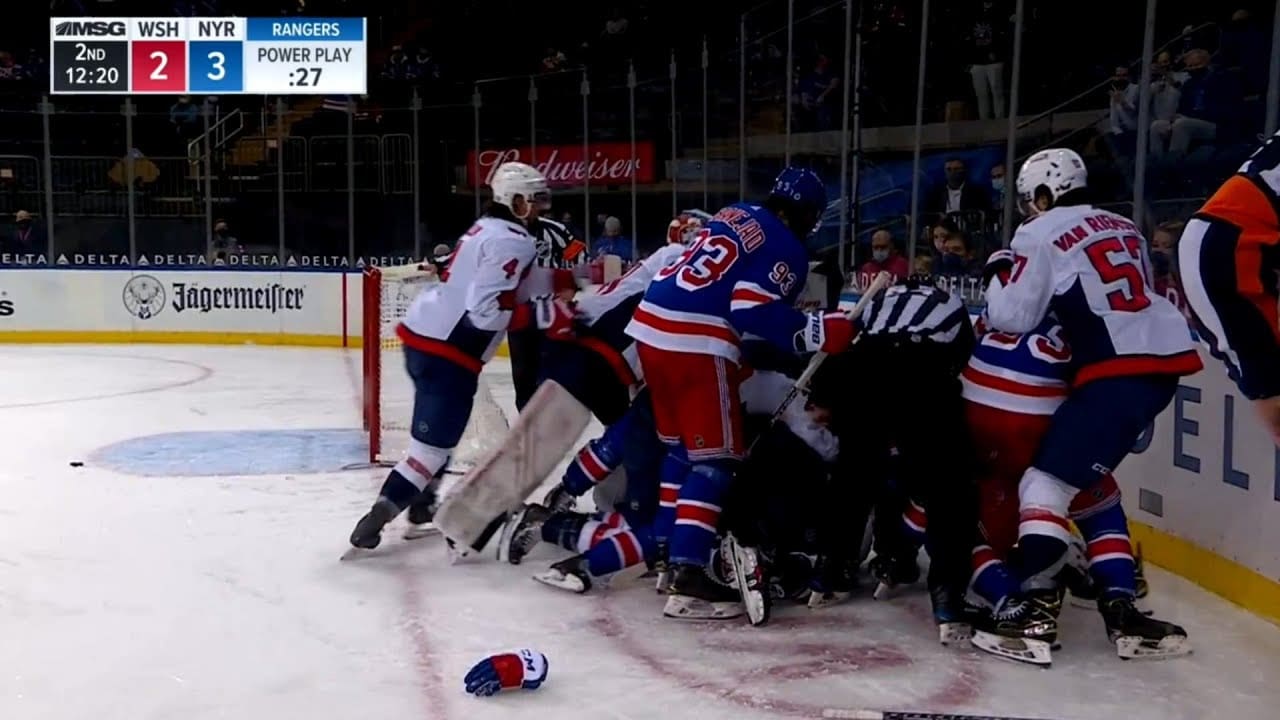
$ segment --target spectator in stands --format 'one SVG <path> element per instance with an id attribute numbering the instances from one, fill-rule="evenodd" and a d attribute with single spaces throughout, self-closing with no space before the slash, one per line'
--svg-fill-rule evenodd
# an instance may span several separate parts
<path id="1" fill-rule="evenodd" d="M 548 46 L 545 51 L 541 63 L 541 71 L 544 73 L 551 73 L 561 71 L 567 63 L 567 57 L 563 52 L 554 47 Z"/>
<path id="2" fill-rule="evenodd" d="M 1168 51 L 1161 51 L 1153 61 L 1151 90 L 1152 104 L 1152 122 L 1162 121 L 1171 124 L 1176 116 L 1181 93 L 1181 87 L 1187 78 L 1187 73 L 1174 69 L 1172 57 Z"/>
<path id="3" fill-rule="evenodd" d="M 1108 90 L 1110 100 L 1108 137 L 1113 153 L 1119 158 L 1128 158 L 1134 156 L 1140 97 L 1139 86 L 1130 82 L 1128 66 L 1116 66 Z"/>
<path id="4" fill-rule="evenodd" d="M 625 262 L 630 262 L 632 258 L 632 245 L 631 240 L 623 235 L 621 222 L 617 217 L 609 216 L 604 222 L 603 235 L 596 240 L 592 248 L 592 257 L 597 258 L 607 255 L 615 255 L 619 257 Z"/>
<path id="5" fill-rule="evenodd" d="M 188 140 L 198 135 L 201 126 L 200 119 L 200 109 L 194 104 L 189 96 L 181 96 L 171 107 L 169 111 L 170 122 L 179 138 Z"/>
<path id="6" fill-rule="evenodd" d="M 424 47 L 420 47 L 407 69 L 409 79 L 419 82 L 431 82 L 438 81 L 441 75 L 439 66 L 435 61 L 430 50 Z"/>
<path id="7" fill-rule="evenodd" d="M 401 45 L 395 45 L 391 49 L 382 72 L 383 77 L 390 80 L 405 80 L 411 76 L 413 65 L 412 61 Z"/>
<path id="8" fill-rule="evenodd" d="M 34 226 L 32 215 L 27 210 L 19 210 L 14 215 L 15 229 L 11 234 L 0 242 L 0 254 L 24 255 L 43 252 L 46 248 L 44 239 Z"/>
<path id="9" fill-rule="evenodd" d="M 211 260 L 215 265 L 227 264 L 229 256 L 241 254 L 244 250 L 236 237 L 230 233 L 228 224 L 224 219 L 219 219 L 214 223 L 212 243 L 210 248 Z"/>
<path id="10" fill-rule="evenodd" d="M 833 129 L 835 113 L 833 111 L 835 94 L 840 86 L 841 78 L 832 71 L 830 60 L 825 54 L 819 54 L 812 71 L 804 75 L 800 80 L 798 89 L 801 131 L 823 131 Z"/>
<path id="11" fill-rule="evenodd" d="M 934 252 L 938 254 L 942 253 L 947 240 L 951 236 L 960 232 L 959 228 L 954 222 L 947 218 L 943 218 L 936 224 L 932 228 L 930 232 Z"/>
<path id="12" fill-rule="evenodd" d="M 442 243 L 438 243 L 432 250 L 431 254 L 423 261 L 422 266 L 424 270 L 429 270 L 439 276 L 447 266 L 452 256 L 452 251 L 448 244 Z"/>
<path id="13" fill-rule="evenodd" d="M 935 262 L 935 254 L 927 250 L 921 250 L 914 259 L 912 270 L 913 274 L 928 275 L 932 275 Z"/>
<path id="14" fill-rule="evenodd" d="M 1178 254 L 1177 245 L 1185 223 L 1179 221 L 1171 221 L 1163 223 L 1157 227 L 1151 238 L 1150 255 L 1153 273 L 1153 286 L 1156 291 L 1168 299 L 1186 314 L 1187 309 L 1177 270 L 1176 259 Z"/>
<path id="15" fill-rule="evenodd" d="M 1184 158 L 1195 142 L 1212 143 L 1217 137 L 1220 124 L 1231 119 L 1231 114 L 1237 110 L 1238 93 L 1233 90 L 1232 80 L 1226 74 L 1209 67 L 1210 55 L 1206 50 L 1196 48 L 1187 53 L 1184 60 L 1188 79 L 1182 85 L 1178 110 L 1172 122 L 1154 121 L 1151 128 L 1150 150 L 1152 154 L 1167 161 L 1175 161 Z"/>
<path id="16" fill-rule="evenodd" d="M 958 157 L 953 157 L 946 160 L 944 166 L 945 182 L 930 193 L 925 204 L 925 212 L 933 212 L 942 214 L 972 210 L 986 211 L 990 206 L 990 200 L 987 192 L 982 188 L 968 182 L 966 162 Z"/>
<path id="17" fill-rule="evenodd" d="M 629 22 L 623 13 L 621 7 L 615 6 L 612 9 L 609 17 L 605 23 L 602 35 L 607 39 L 618 39 L 627 34 L 629 27 Z"/>
<path id="18" fill-rule="evenodd" d="M 888 272 L 897 280 L 905 279 L 910 273 L 910 267 L 906 259 L 897 250 L 891 233 L 887 230 L 881 229 L 873 233 L 871 240 L 872 259 L 863 264 L 859 271 L 859 279 L 864 285 L 881 272 Z"/>
<path id="19" fill-rule="evenodd" d="M 1010 12 L 993 0 L 982 0 L 967 28 L 967 42 L 970 55 L 970 72 L 980 119 L 1000 118 L 1005 114 L 1004 65 L 1007 49 Z"/>
<path id="20" fill-rule="evenodd" d="M 979 277 L 982 272 L 982 263 L 974 257 L 970 244 L 964 233 L 957 231 L 948 236 L 944 244 L 942 252 L 937 261 L 935 274 L 941 277 L 958 278 Z"/>
<path id="21" fill-rule="evenodd" d="M 990 172 L 991 194 L 991 211 L 999 216 L 1003 211 L 1006 195 L 1005 179 L 1006 171 L 1004 162 L 1000 162 L 993 165 Z"/>
<path id="22" fill-rule="evenodd" d="M 1239 74 L 1244 96 L 1257 96 L 1266 92 L 1268 81 L 1269 42 L 1266 31 L 1259 27 L 1248 10 L 1240 9 L 1234 12 L 1230 21 L 1222 30 L 1217 62 L 1225 70 Z"/>
<path id="23" fill-rule="evenodd" d="M 22 66 L 16 60 L 12 53 L 5 51 L 0 51 L 0 81 L 20 81 L 26 79 L 26 74 Z"/>

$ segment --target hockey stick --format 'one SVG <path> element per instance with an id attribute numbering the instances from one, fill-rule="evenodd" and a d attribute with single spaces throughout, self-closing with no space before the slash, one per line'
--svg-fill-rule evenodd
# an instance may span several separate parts
<path id="1" fill-rule="evenodd" d="M 878 711 L 848 710 L 833 708 L 829 708 L 822 711 L 822 718 L 834 720 L 1031 720 L 1026 718 L 1019 718 L 1000 716 L 976 716 L 939 713 L 921 713 L 906 711 Z"/>
<path id="2" fill-rule="evenodd" d="M 783 415 L 800 393 L 806 390 L 812 379 L 827 357 L 827 352 L 817 351 L 804 371 L 796 381 L 773 414 L 769 422 L 770 426 L 774 425 Z M 852 310 L 846 314 L 852 318 L 857 318 L 874 296 L 892 284 L 894 278 L 889 273 L 881 271 L 867 287 Z"/>

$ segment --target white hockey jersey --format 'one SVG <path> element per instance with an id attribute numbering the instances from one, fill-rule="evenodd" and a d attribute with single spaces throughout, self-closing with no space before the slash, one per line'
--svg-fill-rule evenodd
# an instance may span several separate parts
<path id="1" fill-rule="evenodd" d="M 1133 221 L 1090 205 L 1056 207 L 1023 223 L 1017 230 L 1011 246 L 1016 258 L 1008 280 L 993 279 L 986 293 L 986 316 L 993 329 L 1019 334 L 1031 332 L 1053 310 L 1071 341 L 1078 370 L 1074 379 L 1077 386 L 1100 378 L 1161 374 L 1185 376 L 1197 372 L 1202 365 L 1185 318 L 1169 301 L 1152 290 L 1145 239 Z"/>
<path id="2" fill-rule="evenodd" d="M 614 370 L 620 381 L 627 385 L 635 385 L 644 379 L 633 339 L 625 331 L 646 289 L 658 272 L 680 260 L 687 250 L 682 244 L 668 244 L 653 253 L 643 261 L 634 265 L 622 276 L 591 293 L 583 293 L 576 302 L 577 318 L 586 331 L 578 333 L 575 341 L 600 354 Z"/>
<path id="3" fill-rule="evenodd" d="M 753 415 L 772 415 L 781 404 L 794 386 L 795 380 L 781 373 L 770 371 L 755 371 L 740 383 L 739 392 L 744 411 Z M 816 422 L 805 408 L 805 399 L 803 395 L 791 402 L 780 419 L 794 434 L 812 449 L 826 462 L 833 462 L 839 454 L 839 441 L 829 428 Z"/>
<path id="4" fill-rule="evenodd" d="M 397 331 L 406 345 L 452 361 L 477 373 L 495 353 L 505 334 L 517 305 L 517 291 L 535 256 L 535 241 L 522 225 L 501 218 L 481 217 L 459 240 L 449 264 L 441 273 L 442 283 L 424 291 L 415 299 Z"/>

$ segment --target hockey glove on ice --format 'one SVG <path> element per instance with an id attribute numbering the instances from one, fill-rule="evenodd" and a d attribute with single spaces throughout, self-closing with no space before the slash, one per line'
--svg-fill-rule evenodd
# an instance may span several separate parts
<path id="1" fill-rule="evenodd" d="M 984 268 L 982 277 L 984 289 L 989 285 L 993 277 L 998 277 L 1003 285 L 1008 283 L 1015 263 L 1015 255 L 1011 250 L 1003 249 L 994 252 L 990 255 Z"/>
<path id="2" fill-rule="evenodd" d="M 857 332 L 853 322 L 845 313 L 816 311 L 809 314 L 806 326 L 797 342 L 797 350 L 807 352 L 821 351 L 830 354 L 838 353 L 848 348 Z"/>
<path id="3" fill-rule="evenodd" d="M 522 649 L 511 653 L 504 653 L 490 656 L 477 663 L 467 674 L 465 678 L 466 691 L 479 697 L 491 696 L 503 690 L 514 689 L 537 689 L 546 680 L 548 669 L 548 662 L 545 655 L 528 649 Z"/>

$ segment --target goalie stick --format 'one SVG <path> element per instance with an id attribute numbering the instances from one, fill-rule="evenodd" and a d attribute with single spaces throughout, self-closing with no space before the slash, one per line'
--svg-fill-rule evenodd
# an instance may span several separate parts
<path id="1" fill-rule="evenodd" d="M 822 718 L 833 720 L 1029 720 L 1031 719 L 1002 716 L 979 716 L 938 713 L 899 711 L 875 711 L 829 708 L 822 711 Z"/>

